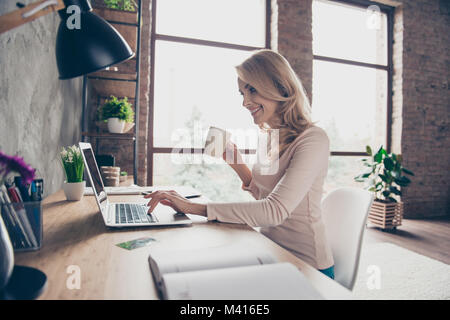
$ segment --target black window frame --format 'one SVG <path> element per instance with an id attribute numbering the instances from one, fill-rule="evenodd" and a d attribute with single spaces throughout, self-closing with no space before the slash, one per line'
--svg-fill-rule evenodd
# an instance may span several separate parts
<path id="1" fill-rule="evenodd" d="M 248 46 L 244 45 L 193 38 L 174 36 L 156 33 L 157 5 L 158 0 L 152 0 L 152 18 L 150 46 L 151 46 L 150 59 L 150 84 L 149 103 L 148 126 L 149 129 L 147 141 L 147 185 L 153 186 L 153 159 L 155 154 L 169 154 L 173 152 L 174 147 L 154 147 L 154 140 L 153 130 L 154 126 L 154 101 L 155 61 L 155 45 L 157 40 L 162 40 L 176 43 L 180 43 L 200 45 L 211 47 L 216 47 L 228 49 L 235 49 L 239 50 L 252 51 L 265 48 L 269 49 L 271 41 L 271 0 L 265 0 L 265 10 L 265 47 L 260 47 Z M 182 150 L 186 153 L 189 149 L 189 154 L 196 154 L 203 153 L 203 148 L 186 148 Z M 239 151 L 244 154 L 255 154 L 257 150 L 251 149 L 240 149 Z"/>

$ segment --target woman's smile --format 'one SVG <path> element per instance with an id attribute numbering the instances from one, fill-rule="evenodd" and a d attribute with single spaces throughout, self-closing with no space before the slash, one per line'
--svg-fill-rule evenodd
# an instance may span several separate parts
<path id="1" fill-rule="evenodd" d="M 263 106 L 261 105 L 251 108 L 248 108 L 248 109 L 252 115 L 252 116 L 256 116 L 254 115 L 259 114 L 259 111 L 263 111 Z"/>

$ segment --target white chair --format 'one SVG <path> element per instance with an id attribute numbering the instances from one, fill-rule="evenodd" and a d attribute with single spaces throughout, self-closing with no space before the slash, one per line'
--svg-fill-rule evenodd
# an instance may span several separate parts
<path id="1" fill-rule="evenodd" d="M 337 189 L 328 194 L 322 202 L 322 212 L 328 240 L 332 249 L 334 261 L 335 280 L 352 291 L 356 279 L 359 263 L 362 241 L 367 218 L 373 199 L 373 194 L 365 190 L 356 188 L 347 187 Z"/>

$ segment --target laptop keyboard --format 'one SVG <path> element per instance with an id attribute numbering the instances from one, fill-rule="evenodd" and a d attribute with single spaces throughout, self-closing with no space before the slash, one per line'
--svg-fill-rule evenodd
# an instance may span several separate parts
<path id="1" fill-rule="evenodd" d="M 157 222 L 156 217 L 152 214 L 147 214 L 147 207 L 143 205 L 137 204 L 131 204 L 125 203 L 123 204 L 116 204 L 115 209 L 115 218 L 117 224 L 133 224 L 148 223 Z"/>

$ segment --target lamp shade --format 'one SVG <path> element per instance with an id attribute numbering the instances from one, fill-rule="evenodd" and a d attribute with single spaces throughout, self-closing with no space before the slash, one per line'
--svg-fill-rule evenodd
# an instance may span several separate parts
<path id="1" fill-rule="evenodd" d="M 67 9 L 59 10 L 61 21 L 58 30 L 56 44 L 56 57 L 59 74 L 59 79 L 69 79 L 97 71 L 131 58 L 135 56 L 130 47 L 118 31 L 102 18 L 92 12 L 92 8 L 90 4 L 87 0 L 63 0 L 67 8 L 71 5 L 76 5 L 81 10 L 78 17 L 74 18 L 73 13 L 67 13 Z M 75 19 L 79 19 L 78 28 L 71 24 Z"/>

